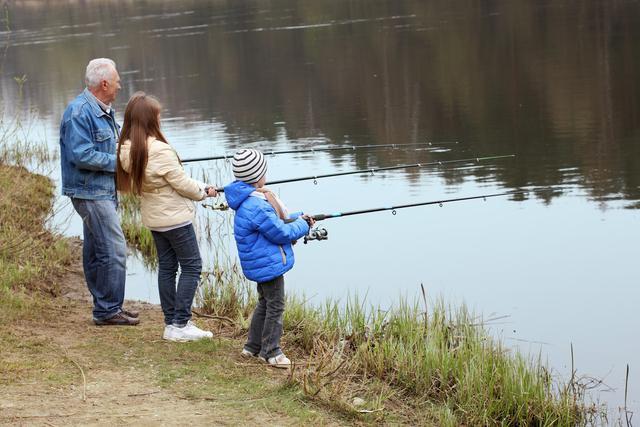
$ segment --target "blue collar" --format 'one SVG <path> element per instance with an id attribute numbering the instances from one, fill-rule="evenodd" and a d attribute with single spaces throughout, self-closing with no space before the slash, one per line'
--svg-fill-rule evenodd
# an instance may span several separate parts
<path id="1" fill-rule="evenodd" d="M 106 115 L 113 118 L 114 112 L 113 108 L 111 108 L 111 114 L 106 113 L 103 109 L 99 106 L 97 98 L 90 92 L 88 88 L 84 88 L 83 94 L 92 108 L 96 116 L 99 117 L 103 115 Z"/>

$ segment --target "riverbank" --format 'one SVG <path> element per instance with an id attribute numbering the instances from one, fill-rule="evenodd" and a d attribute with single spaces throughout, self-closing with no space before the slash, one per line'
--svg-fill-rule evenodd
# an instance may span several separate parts
<path id="1" fill-rule="evenodd" d="M 73 252 L 67 241 L 56 236 L 44 227 L 52 212 L 52 207 L 54 187 L 48 178 L 28 172 L 24 167 L 7 165 L 0 160 L 0 236 L 0 299 L 3 308 L 0 312 L 0 323 L 5 324 L 32 308 L 37 307 L 40 301 L 33 297 L 34 293 L 43 293 L 53 297 L 59 295 L 59 277 L 64 274 L 72 260 Z"/>
<path id="2" fill-rule="evenodd" d="M 277 425 L 379 423 L 422 425 L 580 425 L 597 416 L 595 407 L 584 405 L 579 384 L 564 384 L 551 376 L 545 366 L 512 353 L 486 334 L 481 319 L 464 310 L 447 308 L 444 303 L 402 304 L 389 312 L 365 311 L 363 302 L 351 301 L 343 308 L 329 301 L 323 308 L 313 308 L 300 299 L 289 299 L 285 319 L 284 348 L 297 365 L 291 373 L 239 358 L 253 299 L 229 271 L 216 270 L 206 278 L 201 310 L 216 316 L 195 318 L 199 325 L 215 332 L 214 340 L 183 344 L 162 341 L 162 316 L 158 306 L 128 301 L 128 306 L 141 311 L 141 326 L 128 328 L 96 327 L 91 323 L 91 304 L 82 273 L 79 242 L 63 239 L 45 230 L 44 222 L 51 209 L 52 183 L 46 178 L 30 174 L 23 169 L 0 166 L 5 189 L 0 210 L 12 227 L 2 226 L 3 246 L 7 236 L 33 250 L 22 257 L 9 256 L 11 251 L 3 250 L 3 272 L 13 272 L 0 300 L 0 345 L 3 349 L 0 364 L 0 380 L 6 387 L 0 402 L 0 424 L 103 424 L 121 422 L 172 424 L 225 424 L 268 423 Z M 39 188 L 46 197 L 34 199 L 28 188 Z"/>
<path id="3" fill-rule="evenodd" d="M 0 380 L 3 384 L 3 395 L 0 399 L 0 425 L 94 425 L 117 424 L 170 425 L 213 425 L 259 424 L 294 425 L 306 423 L 337 425 L 347 424 L 343 419 L 302 400 L 295 390 L 286 386 L 286 373 L 247 363 L 237 356 L 237 342 L 221 333 L 214 324 L 202 321 L 197 323 L 217 331 L 216 339 L 204 342 L 179 344 L 161 341 L 162 316 L 158 307 L 149 304 L 128 302 L 128 306 L 140 311 L 141 325 L 133 328 L 95 327 L 91 322 L 91 306 L 77 258 L 61 286 L 62 296 L 54 298 L 43 296 L 37 310 L 25 312 L 20 318 L 0 327 L 0 344 L 3 348 L 0 369 Z"/>
<path id="4" fill-rule="evenodd" d="M 53 185 L 48 178 L 28 173 L 25 169 L 0 165 L 0 183 L 4 191 L 0 198 L 0 257 L 2 280 L 0 304 L 0 381 L 3 385 L 0 400 L 0 425 L 88 425 L 122 423 L 137 423 L 159 425 L 232 425 L 242 423 L 289 425 L 308 423 L 334 425 L 346 424 L 348 419 L 305 400 L 297 388 L 289 386 L 288 373 L 249 363 L 238 356 L 239 339 L 231 337 L 215 320 L 198 320 L 199 325 L 216 331 L 216 339 L 203 342 L 180 344 L 161 341 L 162 315 L 158 306 L 128 301 L 128 306 L 140 311 L 142 322 L 138 327 L 95 327 L 91 321 L 91 300 L 84 281 L 81 262 L 81 242 L 55 236 L 43 227 L 50 210 Z M 39 197 L 33 197 L 34 189 L 38 189 Z M 21 254 L 11 255 L 11 249 Z"/>

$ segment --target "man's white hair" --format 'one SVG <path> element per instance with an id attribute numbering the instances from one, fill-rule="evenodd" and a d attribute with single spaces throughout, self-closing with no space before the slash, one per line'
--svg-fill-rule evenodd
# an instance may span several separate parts
<path id="1" fill-rule="evenodd" d="M 87 87 L 92 88 L 99 86 L 103 80 L 111 80 L 116 69 L 116 65 L 113 60 L 106 58 L 97 58 L 90 61 L 86 68 L 85 81 Z"/>

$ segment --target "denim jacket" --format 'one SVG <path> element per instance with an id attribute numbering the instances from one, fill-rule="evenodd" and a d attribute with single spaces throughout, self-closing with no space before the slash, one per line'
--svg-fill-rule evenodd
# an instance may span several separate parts
<path id="1" fill-rule="evenodd" d="M 116 147 L 120 126 L 116 123 L 113 108 L 108 114 L 100 108 L 95 97 L 86 89 L 69 104 L 63 115 L 60 130 L 60 138 L 62 181 L 62 194 L 71 197 L 84 199 L 103 200 L 116 200 L 115 178 L 116 156 Z"/>

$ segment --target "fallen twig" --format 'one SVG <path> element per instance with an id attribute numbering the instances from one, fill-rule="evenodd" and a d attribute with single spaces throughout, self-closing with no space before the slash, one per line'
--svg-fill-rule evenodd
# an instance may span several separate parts
<path id="1" fill-rule="evenodd" d="M 235 322 L 231 319 L 227 317 L 223 316 L 218 316 L 201 313 L 197 311 L 192 309 L 192 313 L 198 316 L 198 317 L 202 317 L 217 320 L 225 321 L 235 326 Z"/>
<path id="2" fill-rule="evenodd" d="M 191 396 L 193 397 L 185 396 L 177 396 L 178 399 L 190 401 L 201 401 L 214 402 L 221 405 L 226 405 L 243 404 L 249 402 L 255 402 L 264 400 L 271 397 L 270 396 L 238 400 L 225 400 L 220 398 L 210 397 L 201 397 Z"/>
<path id="3" fill-rule="evenodd" d="M 82 398 L 83 402 L 86 402 L 86 377 L 83 369 L 79 363 L 70 356 L 67 349 L 63 347 L 65 357 L 75 365 L 78 367 L 82 376 L 83 382 L 83 391 Z"/>
<path id="4" fill-rule="evenodd" d="M 372 410 L 368 410 L 362 409 L 364 410 L 359 410 L 356 412 L 366 414 L 378 412 L 383 411 L 383 408 L 379 408 Z"/>
<path id="5" fill-rule="evenodd" d="M 145 396 L 160 393 L 160 391 L 151 391 L 153 392 L 137 393 L 129 394 L 126 396 L 130 397 L 134 397 Z"/>
<path id="6" fill-rule="evenodd" d="M 322 376 L 324 378 L 328 377 L 332 377 L 347 361 L 347 360 L 345 357 L 340 363 L 334 370 Z"/>
<path id="7" fill-rule="evenodd" d="M 66 414 L 55 414 L 33 415 L 12 415 L 7 418 L 14 419 L 28 419 L 49 418 L 53 418 L 53 417 L 57 418 L 72 417 L 80 414 L 77 411 L 76 413 Z"/>

